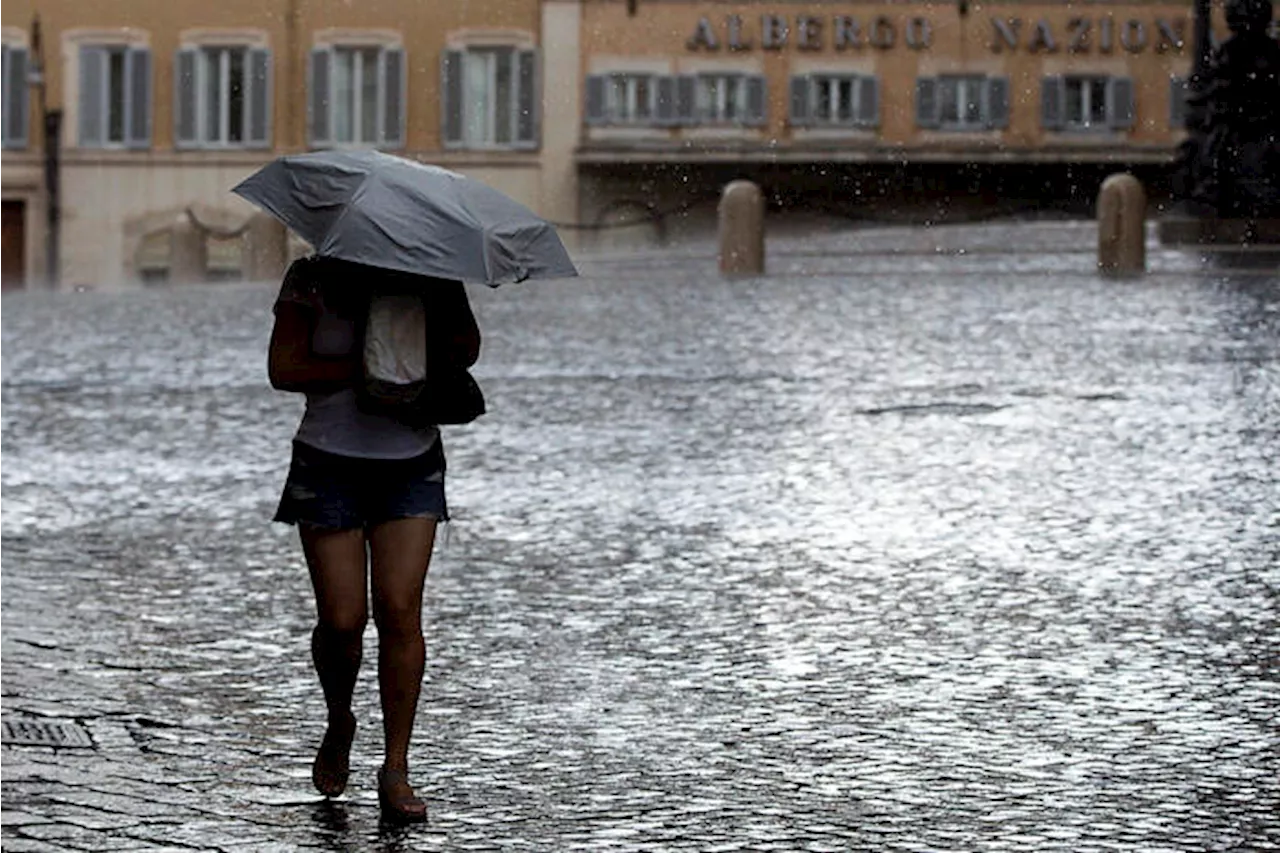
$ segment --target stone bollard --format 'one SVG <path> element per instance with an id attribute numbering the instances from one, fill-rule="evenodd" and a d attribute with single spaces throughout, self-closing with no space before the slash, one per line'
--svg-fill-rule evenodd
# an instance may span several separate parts
<path id="1" fill-rule="evenodd" d="M 760 188 L 754 183 L 744 180 L 734 180 L 725 187 L 718 208 L 719 254 L 719 270 L 725 275 L 758 275 L 764 272 L 765 255 L 764 236 L 764 199 Z"/>
<path id="2" fill-rule="evenodd" d="M 281 279 L 288 265 L 288 234 L 285 226 L 267 213 L 255 213 L 250 219 L 242 239 L 242 254 L 244 261 L 243 277 L 251 281 L 268 281 Z"/>
<path id="3" fill-rule="evenodd" d="M 169 283 L 186 283 L 203 282 L 207 279 L 208 261 L 206 234 L 204 230 L 198 227 L 188 217 L 184 216 L 175 222 L 170 231 L 170 250 Z"/>
<path id="4" fill-rule="evenodd" d="M 1133 278 L 1142 276 L 1146 270 L 1145 239 L 1146 195 L 1138 178 L 1128 174 L 1116 174 L 1108 177 L 1102 184 L 1097 203 L 1098 231 L 1098 269 L 1102 275 L 1113 278 Z"/>

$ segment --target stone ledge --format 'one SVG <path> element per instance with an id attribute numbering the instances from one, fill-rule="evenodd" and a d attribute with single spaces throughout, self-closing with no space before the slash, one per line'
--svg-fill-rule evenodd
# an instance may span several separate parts
<path id="1" fill-rule="evenodd" d="M 1157 231 L 1161 243 L 1170 246 L 1186 246 L 1204 249 L 1228 251 L 1258 247 L 1280 247 L 1280 219 L 1251 220 L 1184 217 L 1165 217 L 1157 222 Z"/>

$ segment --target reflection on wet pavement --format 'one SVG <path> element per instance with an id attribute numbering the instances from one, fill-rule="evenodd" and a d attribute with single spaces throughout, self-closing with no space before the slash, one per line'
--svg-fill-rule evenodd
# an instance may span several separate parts
<path id="1" fill-rule="evenodd" d="M 248 285 L 112 294 L 5 295 L 3 329 L 4 713 L 74 717 L 87 721 L 100 749 L 89 758 L 5 749 L 5 849 L 95 848 L 103 836 L 206 849 L 603 849 L 901 850 L 1276 849 L 1280 844 L 1280 564 L 1280 281 L 1263 276 L 1217 277 L 1178 266 L 1123 286 L 1084 275 L 1057 228 L 983 226 L 963 260 L 914 250 L 919 232 L 899 231 L 901 254 L 833 256 L 822 243 L 776 254 L 770 279 L 721 282 L 702 258 L 599 261 L 583 280 L 471 291 L 487 339 L 479 370 L 492 412 L 474 426 L 446 430 L 454 520 L 429 581 L 427 681 L 413 757 L 432 807 L 430 828 L 380 832 L 372 786 L 379 727 L 372 665 L 362 674 L 352 789 L 339 803 L 322 804 L 309 788 L 311 749 L 321 733 L 322 707 L 306 655 L 311 616 L 304 567 L 291 530 L 270 524 L 300 403 L 266 388 L 264 363 L 272 289 Z M 977 250 L 1039 240 L 1044 251 L 1010 256 Z"/>

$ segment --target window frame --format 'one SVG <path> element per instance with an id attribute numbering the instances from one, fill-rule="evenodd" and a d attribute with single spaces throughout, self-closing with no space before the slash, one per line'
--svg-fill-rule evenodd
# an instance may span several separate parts
<path id="1" fill-rule="evenodd" d="M 722 127 L 744 126 L 749 120 L 749 110 L 747 84 L 748 73 L 736 71 L 703 71 L 694 75 L 695 82 L 694 97 L 694 123 L 701 126 Z M 724 96 L 716 96 L 718 109 L 713 113 L 705 102 L 706 88 L 713 81 L 732 83 L 733 97 L 726 91 L 722 90 Z M 738 115 L 731 117 L 718 114 L 733 101 Z"/>
<path id="2" fill-rule="evenodd" d="M 77 120 L 74 129 L 75 147 L 88 150 L 111 151 L 149 150 L 153 145 L 154 101 L 154 63 L 149 46 L 126 40 L 86 39 L 76 41 L 74 47 L 79 65 L 77 97 Z M 104 59 L 103 72 L 99 85 L 99 118 L 101 125 L 101 139 L 87 140 L 85 134 L 85 105 L 88 94 L 84 88 L 86 56 L 91 52 L 99 52 Z M 112 88 L 112 77 L 110 69 L 113 54 L 121 54 L 122 92 L 121 117 L 122 138 L 118 141 L 110 140 Z M 145 87 L 146 97 L 142 105 L 145 135 L 134 135 L 138 118 L 136 67 L 140 59 L 146 67 L 146 76 L 141 85 Z"/>
<path id="3" fill-rule="evenodd" d="M 804 75 L 806 117 L 802 126 L 817 129 L 871 129 L 879 126 L 879 81 L 875 75 L 855 72 L 836 72 L 818 71 Z M 837 87 L 845 83 L 850 87 L 851 103 L 851 113 L 848 119 L 840 119 L 834 110 L 831 117 L 823 118 L 819 117 L 819 89 L 824 83 Z M 871 118 L 864 118 L 863 96 L 866 92 L 865 85 L 868 81 L 874 90 L 870 110 Z"/>
<path id="4" fill-rule="evenodd" d="M 646 72 L 619 71 L 601 75 L 605 80 L 603 111 L 604 117 L 600 124 L 630 127 L 644 127 L 658 125 L 657 109 L 658 103 L 658 79 L 660 75 Z M 618 109 L 615 96 L 619 85 L 624 89 L 625 110 Z M 642 81 L 646 88 L 645 109 L 643 116 L 639 110 L 640 98 L 639 89 Z"/>
<path id="5" fill-rule="evenodd" d="M 0 131 L 0 146 L 5 150 L 25 150 L 30 146 L 31 130 L 30 103 L 30 85 L 31 61 L 30 50 L 26 44 L 3 42 L 2 77 L 0 81 L 0 89 L 3 93 L 3 103 L 0 103 L 3 114 Z M 22 55 L 21 66 L 23 73 L 21 81 L 15 81 L 13 74 L 14 56 Z M 11 119 L 15 114 L 21 117 L 21 133 L 15 133 Z M 10 96 L 16 94 L 18 101 L 16 107 L 10 102 Z M 17 90 L 10 92 L 11 87 L 17 85 Z"/>
<path id="6" fill-rule="evenodd" d="M 937 129 L 952 132 L 973 132 L 991 129 L 992 119 L 989 93 L 990 89 L 990 76 L 981 74 L 944 74 L 936 76 L 938 107 L 938 122 Z M 972 102 L 961 98 L 961 93 L 972 87 L 977 87 L 978 115 L 976 121 L 967 121 L 959 114 L 967 111 L 961 108 Z M 949 120 L 945 114 L 945 87 L 950 83 L 957 85 L 957 120 Z"/>
<path id="7" fill-rule="evenodd" d="M 1109 131 L 1114 129 L 1113 110 L 1109 93 L 1111 76 L 1103 74 L 1063 74 L 1063 86 L 1062 129 L 1069 132 L 1090 132 Z M 1081 120 L 1077 121 L 1070 114 L 1070 90 L 1074 84 L 1080 87 Z M 1094 91 L 1095 85 L 1101 90 L 1103 99 L 1102 108 L 1102 119 L 1099 123 L 1092 120 Z"/>
<path id="8" fill-rule="evenodd" d="M 359 34 L 350 35 L 345 33 L 313 45 L 307 61 L 307 107 L 306 136 L 308 146 L 314 150 L 373 148 L 379 150 L 402 150 L 407 143 L 408 123 L 408 65 L 406 49 L 398 39 L 366 36 Z M 358 73 L 353 75 L 352 141 L 337 140 L 338 114 L 335 87 L 335 71 L 339 55 L 345 53 L 357 56 L 364 51 L 376 51 L 375 64 L 376 83 L 374 112 L 375 138 L 368 141 L 359 136 L 363 89 L 363 62 L 353 62 L 353 67 Z M 398 69 L 397 138 L 387 137 L 390 99 L 388 63 L 394 53 Z M 325 135 L 320 137 L 315 131 L 318 121 L 315 115 L 317 89 L 316 62 L 318 55 L 324 55 L 324 81 Z"/>
<path id="9" fill-rule="evenodd" d="M 440 55 L 440 142 L 446 150 L 502 152 L 527 152 L 541 148 L 541 56 L 533 41 L 517 32 L 504 32 L 449 43 Z M 499 112 L 503 107 L 498 102 L 499 60 L 495 60 L 486 74 L 487 102 L 493 105 L 485 119 L 486 132 L 478 140 L 470 136 L 475 116 L 473 100 L 468 95 L 470 69 L 476 66 L 467 60 L 471 54 L 487 54 L 503 58 L 509 65 L 510 99 L 506 107 L 510 141 L 498 141 Z"/>

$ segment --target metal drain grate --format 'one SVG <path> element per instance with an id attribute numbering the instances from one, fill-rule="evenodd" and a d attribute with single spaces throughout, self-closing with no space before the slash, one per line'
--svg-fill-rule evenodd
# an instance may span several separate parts
<path id="1" fill-rule="evenodd" d="M 5 745 L 54 747 L 55 748 L 95 748 L 87 731 L 75 722 L 26 721 L 5 720 L 2 724 L 2 740 Z"/>

